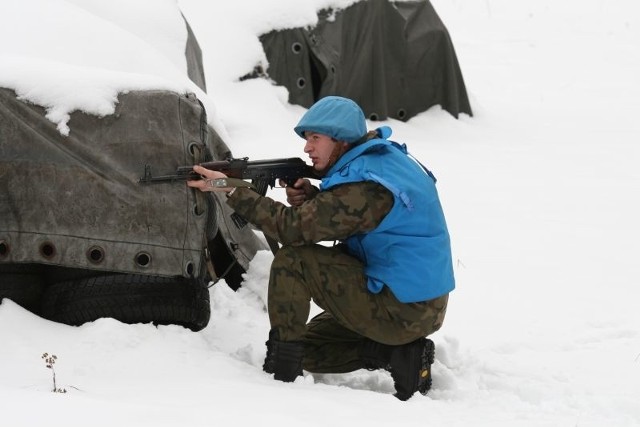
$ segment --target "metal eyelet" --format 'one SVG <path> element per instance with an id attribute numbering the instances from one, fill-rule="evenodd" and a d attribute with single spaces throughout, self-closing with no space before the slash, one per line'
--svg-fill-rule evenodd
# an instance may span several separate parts
<path id="1" fill-rule="evenodd" d="M 48 260 L 54 258 L 57 252 L 55 245 L 51 242 L 49 241 L 45 241 L 40 244 L 39 248 L 39 252 L 42 257 Z"/>
<path id="2" fill-rule="evenodd" d="M 188 276 L 193 277 L 195 269 L 194 263 L 190 261 L 188 261 L 185 265 L 185 272 Z"/>
<path id="3" fill-rule="evenodd" d="M 87 259 L 93 264 L 99 264 L 103 262 L 105 258 L 105 252 L 103 248 L 99 246 L 92 246 L 87 250 L 86 255 Z"/>
<path id="4" fill-rule="evenodd" d="M 0 259 L 4 259 L 7 258 L 10 252 L 10 247 L 9 243 L 5 240 L 0 240 Z"/>
<path id="5" fill-rule="evenodd" d="M 152 259 L 151 255 L 148 252 L 142 251 L 138 253 L 137 253 L 134 258 L 135 263 L 138 267 L 145 268 L 149 267 L 151 263 Z"/>
<path id="6" fill-rule="evenodd" d="M 294 54 L 299 54 L 301 53 L 303 49 L 303 45 L 302 44 L 298 42 L 294 42 L 291 46 L 291 49 Z"/>

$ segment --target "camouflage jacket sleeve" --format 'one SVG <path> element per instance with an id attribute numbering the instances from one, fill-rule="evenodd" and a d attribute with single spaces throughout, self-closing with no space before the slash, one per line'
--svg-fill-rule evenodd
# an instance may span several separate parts
<path id="1" fill-rule="evenodd" d="M 251 190 L 239 187 L 227 201 L 229 206 L 268 236 L 286 245 L 299 245 L 316 243 L 322 241 L 342 240 L 352 235 L 367 232 L 375 228 L 383 219 L 393 206 L 393 195 L 381 185 L 373 182 L 359 182 L 340 185 L 318 193 L 311 199 L 297 207 L 287 206 L 270 198 L 261 196 Z"/>

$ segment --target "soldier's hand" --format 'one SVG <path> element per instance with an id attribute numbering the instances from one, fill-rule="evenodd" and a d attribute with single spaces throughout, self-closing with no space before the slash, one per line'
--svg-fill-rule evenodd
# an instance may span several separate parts
<path id="1" fill-rule="evenodd" d="M 203 178 L 200 180 L 195 180 L 187 181 L 188 187 L 196 188 L 204 192 L 212 191 L 223 192 L 228 192 L 232 190 L 232 187 L 227 187 L 218 184 L 223 183 L 227 177 L 224 173 L 207 169 L 196 164 L 193 168 L 194 172 L 198 173 Z"/>
<path id="2" fill-rule="evenodd" d="M 307 200 L 311 199 L 318 191 L 311 183 L 308 179 L 299 178 L 294 184 L 293 186 L 286 186 L 286 183 L 280 179 L 280 185 L 286 187 L 287 202 L 292 206 L 299 206 Z"/>

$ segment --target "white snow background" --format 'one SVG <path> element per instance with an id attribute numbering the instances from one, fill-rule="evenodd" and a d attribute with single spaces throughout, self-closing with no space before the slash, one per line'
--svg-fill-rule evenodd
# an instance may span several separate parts
<path id="1" fill-rule="evenodd" d="M 76 328 L 42 320 L 7 299 L 0 306 L 0 426 L 189 426 L 258 425 L 301 426 L 640 426 L 640 225 L 640 5 L 634 0 L 431 0 L 453 40 L 475 115 L 457 120 L 436 106 L 404 123 L 390 119 L 394 140 L 407 144 L 411 152 L 434 171 L 450 229 L 457 281 L 443 329 L 432 336 L 436 344 L 433 390 L 402 403 L 393 397 L 393 384 L 387 372 L 358 371 L 347 375 L 308 375 L 290 384 L 277 382 L 261 370 L 269 324 L 264 302 L 272 253 L 261 250 L 253 260 L 242 288 L 235 293 L 222 281 L 211 288 L 212 318 L 207 328 L 196 333 L 177 326 L 128 325 L 106 318 Z M 80 109 L 99 116 L 111 113 L 119 91 L 153 88 L 192 91 L 204 100 L 210 119 L 236 154 L 254 159 L 304 155 L 302 142 L 291 130 L 305 109 L 288 104 L 286 90 L 261 79 L 237 82 L 265 57 L 257 36 L 269 30 L 314 24 L 320 6 L 351 4 L 345 0 L 253 0 L 235 1 L 173 0 L 0 0 L 0 86 L 14 88 L 24 100 L 45 106 L 62 133 L 74 132 L 66 127 L 69 112 Z M 187 80 L 184 47 L 187 34 L 179 13 L 183 11 L 203 49 L 208 95 Z M 52 393 L 52 373 L 40 358 L 43 352 L 57 354 L 56 380 L 68 393 Z M 272 189 L 267 194 L 284 201 L 283 189 Z"/>

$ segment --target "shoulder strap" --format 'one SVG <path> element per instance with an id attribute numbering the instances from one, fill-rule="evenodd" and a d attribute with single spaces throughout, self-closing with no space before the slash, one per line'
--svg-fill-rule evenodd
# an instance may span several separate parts
<path id="1" fill-rule="evenodd" d="M 423 169 L 427 174 L 433 181 L 434 183 L 438 182 L 434 174 L 416 158 L 408 152 L 406 144 L 400 144 L 394 141 L 390 141 L 394 147 L 398 149 L 422 167 Z"/>

